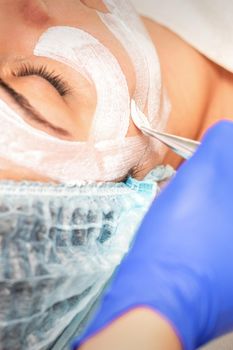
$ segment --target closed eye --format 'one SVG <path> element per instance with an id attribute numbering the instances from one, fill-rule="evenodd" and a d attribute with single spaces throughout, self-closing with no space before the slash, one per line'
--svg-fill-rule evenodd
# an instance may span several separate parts
<path id="1" fill-rule="evenodd" d="M 41 77 L 46 80 L 56 89 L 59 94 L 63 97 L 70 94 L 72 89 L 71 88 L 67 82 L 62 79 L 60 75 L 58 75 L 53 71 L 49 71 L 47 67 L 44 65 L 36 67 L 31 64 L 22 64 L 12 72 L 13 76 L 17 77 L 34 76 L 32 75 Z"/>

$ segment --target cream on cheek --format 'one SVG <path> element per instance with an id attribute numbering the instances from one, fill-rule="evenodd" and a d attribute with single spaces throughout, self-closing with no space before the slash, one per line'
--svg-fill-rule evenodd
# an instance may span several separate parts
<path id="1" fill-rule="evenodd" d="M 65 129 L 72 135 L 72 139 L 78 141 L 87 141 L 95 108 L 95 92 L 86 86 L 82 86 L 82 89 L 75 84 L 75 81 L 71 84 L 74 88 L 66 93 L 68 94 L 62 97 L 55 88 L 46 80 L 38 76 L 29 76 L 25 77 L 8 79 L 7 82 L 17 91 L 18 91 L 28 99 L 33 107 L 35 109 L 47 120 L 58 127 Z M 34 126 L 42 130 L 47 131 L 44 127 L 34 123 Z M 80 93 L 76 93 L 77 90 Z"/>
<path id="2" fill-rule="evenodd" d="M 39 111 L 43 115 L 47 117 L 50 122 L 58 125 L 59 126 L 64 126 L 65 123 L 68 129 L 71 127 L 69 117 L 69 108 L 61 97 L 51 85 L 50 87 L 48 82 L 41 78 L 32 76 L 28 76 L 15 79 L 9 80 L 9 84 L 17 91 L 18 91 L 28 99 L 35 109 Z"/>

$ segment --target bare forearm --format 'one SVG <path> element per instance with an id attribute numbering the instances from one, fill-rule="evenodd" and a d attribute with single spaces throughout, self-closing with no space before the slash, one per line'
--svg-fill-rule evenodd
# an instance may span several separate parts
<path id="1" fill-rule="evenodd" d="M 102 332 L 98 334 L 81 347 L 81 350 L 126 350 L 181 350 L 182 347 L 176 334 L 168 322 L 163 319 L 160 315 L 148 309 L 140 308 L 141 309 L 136 309 L 126 314 L 114 322 Z"/>

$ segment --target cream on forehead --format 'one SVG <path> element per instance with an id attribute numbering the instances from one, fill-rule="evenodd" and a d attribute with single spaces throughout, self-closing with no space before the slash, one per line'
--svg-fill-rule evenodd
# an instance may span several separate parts
<path id="1" fill-rule="evenodd" d="M 126 136 L 129 127 L 130 107 L 130 98 L 126 79 L 117 60 L 106 47 L 102 45 L 99 41 L 89 34 L 77 28 L 65 27 L 52 27 L 45 32 L 41 37 L 34 50 L 35 56 L 41 56 L 53 59 L 68 65 L 82 74 L 94 83 L 97 94 L 97 105 L 92 127 L 90 138 L 95 141 L 122 138 Z"/>

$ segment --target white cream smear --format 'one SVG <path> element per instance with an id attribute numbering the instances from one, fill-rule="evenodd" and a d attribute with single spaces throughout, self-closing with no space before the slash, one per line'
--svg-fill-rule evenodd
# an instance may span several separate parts
<path id="1" fill-rule="evenodd" d="M 97 104 L 88 142 L 74 142 L 61 140 L 32 127 L 28 124 L 2 100 L 0 100 L 0 122 L 3 131 L 0 142 L 0 157 L 32 170 L 37 173 L 60 182 L 99 181 L 112 181 L 122 177 L 133 167 L 149 154 L 155 156 L 161 151 L 159 143 L 144 136 L 126 137 L 131 116 L 131 100 L 125 76 L 115 56 L 95 37 L 81 29 L 68 27 L 51 27 L 40 38 L 34 50 L 34 55 L 50 58 L 68 65 L 81 74 L 95 86 L 97 97 Z M 120 42 L 128 54 L 134 66 L 136 77 L 136 87 L 133 99 L 138 107 L 148 118 L 149 124 L 160 131 L 165 127 L 169 113 L 169 102 L 162 88 L 160 68 L 158 57 L 153 45 L 138 16 L 127 0 L 107 0 L 103 1 L 109 10 L 109 13 L 98 13 L 102 21 Z"/>

